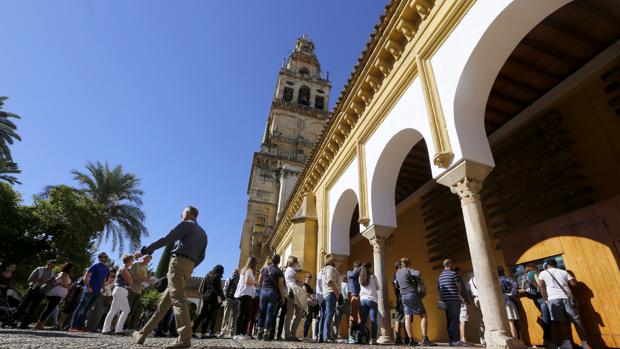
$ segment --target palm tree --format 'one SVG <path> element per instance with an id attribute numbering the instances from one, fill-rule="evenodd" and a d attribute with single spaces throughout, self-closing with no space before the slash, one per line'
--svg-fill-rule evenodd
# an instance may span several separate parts
<path id="1" fill-rule="evenodd" d="M 2 110 L 3 104 L 4 106 L 4 101 L 9 98 L 0 96 L 0 159 L 11 161 L 12 158 L 9 146 L 13 144 L 16 139 L 21 141 L 21 137 L 16 133 L 17 126 L 9 119 L 12 118 L 19 119 L 20 117 L 18 115 L 8 112 Z"/>
<path id="2" fill-rule="evenodd" d="M 12 185 L 17 184 L 21 184 L 14 175 L 20 173 L 18 166 L 13 161 L 9 146 L 13 144 L 16 139 L 21 141 L 21 137 L 16 132 L 17 126 L 9 119 L 11 118 L 20 119 L 18 115 L 8 112 L 2 110 L 4 103 L 4 101 L 9 98 L 0 96 L 0 181 L 5 181 Z"/>
<path id="3" fill-rule="evenodd" d="M 17 184 L 21 184 L 13 174 L 17 174 L 21 172 L 18 167 L 16 163 L 0 158 L 0 181 L 4 181 L 12 185 Z"/>
<path id="4" fill-rule="evenodd" d="M 73 170 L 74 179 L 82 185 L 84 191 L 90 195 L 92 199 L 102 207 L 100 226 L 97 236 L 98 244 L 103 240 L 107 241 L 112 237 L 112 251 L 119 247 L 119 256 L 124 252 L 125 239 L 128 239 L 132 250 L 138 249 L 141 245 L 141 237 L 149 235 L 144 225 L 145 215 L 141 208 L 143 191 L 138 188 L 140 180 L 134 173 L 124 173 L 121 164 L 111 169 L 108 163 L 103 164 L 99 162 L 93 163 L 89 162 L 86 166 L 86 173 Z"/>

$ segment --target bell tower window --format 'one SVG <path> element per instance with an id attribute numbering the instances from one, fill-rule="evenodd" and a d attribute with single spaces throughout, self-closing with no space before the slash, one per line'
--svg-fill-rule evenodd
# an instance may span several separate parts
<path id="1" fill-rule="evenodd" d="M 309 76 L 309 72 L 308 68 L 304 67 L 302 67 L 299 71 L 300 75 L 303 77 L 307 77 Z"/>
<path id="2" fill-rule="evenodd" d="M 291 102 L 293 99 L 293 89 L 289 87 L 285 87 L 283 93 L 283 97 L 284 101 Z"/>
<path id="3" fill-rule="evenodd" d="M 310 98 L 310 91 L 309 87 L 305 86 L 302 86 L 299 90 L 298 98 L 298 102 L 297 103 L 301 105 L 309 106 Z"/>
<path id="4" fill-rule="evenodd" d="M 316 96 L 315 99 L 315 108 L 323 110 L 324 108 L 324 97 L 320 96 Z"/>

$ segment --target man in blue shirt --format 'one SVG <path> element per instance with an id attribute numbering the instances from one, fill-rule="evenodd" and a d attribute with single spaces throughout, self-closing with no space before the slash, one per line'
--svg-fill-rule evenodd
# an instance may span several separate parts
<path id="1" fill-rule="evenodd" d="M 105 252 L 103 252 L 98 255 L 98 263 L 91 265 L 84 276 L 84 288 L 79 303 L 74 312 L 71 323 L 70 332 L 82 332 L 86 331 L 84 325 L 87 313 L 95 303 L 101 292 L 105 280 L 109 273 L 109 268 L 107 265 L 109 258 Z"/>

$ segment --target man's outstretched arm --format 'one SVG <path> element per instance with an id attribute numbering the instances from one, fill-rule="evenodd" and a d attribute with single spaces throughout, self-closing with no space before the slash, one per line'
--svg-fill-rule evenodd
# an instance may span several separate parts
<path id="1" fill-rule="evenodd" d="M 185 234 L 187 223 L 185 222 L 181 222 L 165 236 L 154 242 L 148 246 L 143 246 L 140 252 L 142 255 L 151 254 L 158 249 L 180 239 Z"/>

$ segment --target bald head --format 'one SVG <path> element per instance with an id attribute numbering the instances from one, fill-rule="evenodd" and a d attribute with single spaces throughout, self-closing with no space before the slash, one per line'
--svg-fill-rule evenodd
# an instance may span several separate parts
<path id="1" fill-rule="evenodd" d="M 192 206 L 188 206 L 184 208 L 183 215 L 183 220 L 197 220 L 198 214 L 199 212 L 197 208 Z"/>

